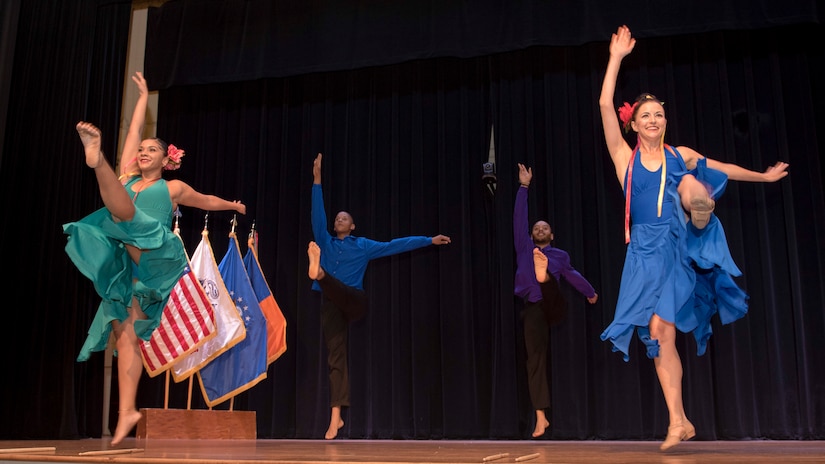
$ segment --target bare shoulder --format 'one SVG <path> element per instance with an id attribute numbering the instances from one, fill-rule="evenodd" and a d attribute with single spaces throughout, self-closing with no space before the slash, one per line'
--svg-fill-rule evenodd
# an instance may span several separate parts
<path id="1" fill-rule="evenodd" d="M 177 203 L 181 202 L 181 200 L 191 188 L 184 182 L 180 180 L 176 179 L 166 180 L 168 190 L 170 195 L 171 199 Z"/>
<path id="2" fill-rule="evenodd" d="M 172 190 L 179 191 L 183 182 L 177 179 L 168 179 L 170 180 L 166 180 L 167 187 L 169 190 L 171 194 Z"/>
<path id="3" fill-rule="evenodd" d="M 693 169 L 695 166 L 698 160 L 705 157 L 699 153 L 695 150 L 689 147 L 685 146 L 677 146 L 676 148 L 683 159 L 688 168 Z"/>

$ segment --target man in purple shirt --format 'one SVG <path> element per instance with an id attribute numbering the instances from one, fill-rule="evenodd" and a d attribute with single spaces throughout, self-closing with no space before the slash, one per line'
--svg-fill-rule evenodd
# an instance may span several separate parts
<path id="1" fill-rule="evenodd" d="M 528 190 L 532 177 L 532 170 L 518 163 L 520 186 L 516 195 L 513 218 L 514 228 L 514 242 L 517 264 L 513 293 L 524 300 L 524 309 L 522 313 L 527 360 L 527 378 L 531 401 L 536 413 L 536 423 L 532 436 L 536 438 L 544 435 L 549 424 L 545 411 L 550 405 L 549 384 L 546 372 L 549 327 L 561 323 L 566 312 L 566 303 L 560 291 L 558 282 L 562 277 L 593 304 L 597 301 L 598 296 L 591 284 L 571 266 L 570 258 L 567 252 L 552 246 L 553 235 L 550 225 L 544 221 L 537 221 L 529 232 L 528 211 Z"/>
<path id="2" fill-rule="evenodd" d="M 331 414 L 329 427 L 324 439 L 334 439 L 344 423 L 341 417 L 341 407 L 349 407 L 349 390 L 347 356 L 348 332 L 348 323 L 364 316 L 368 309 L 368 300 L 363 288 L 363 277 L 370 260 L 409 251 L 431 245 L 450 244 L 450 238 L 441 234 L 433 237 L 415 236 L 397 238 L 385 243 L 351 235 L 356 226 L 349 212 L 342 211 L 337 214 L 333 226 L 333 234 L 329 234 L 321 184 L 321 164 L 322 156 L 319 152 L 313 164 L 312 206 L 311 210 L 312 228 L 315 241 L 309 243 L 308 250 L 309 265 L 308 275 L 313 281 L 312 289 L 322 293 L 323 299 L 321 310 L 322 327 L 328 352 Z"/>

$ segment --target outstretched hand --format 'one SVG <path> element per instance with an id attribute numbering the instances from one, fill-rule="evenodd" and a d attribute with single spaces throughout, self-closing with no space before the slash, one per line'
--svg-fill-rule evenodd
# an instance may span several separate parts
<path id="1" fill-rule="evenodd" d="M 519 180 L 520 184 L 525 186 L 529 185 L 532 179 L 532 169 L 528 168 L 524 165 L 518 162 L 519 174 Z"/>
<path id="2" fill-rule="evenodd" d="M 633 38 L 629 29 L 626 25 L 623 25 L 618 28 L 616 33 L 612 34 L 609 49 L 610 55 L 622 58 L 630 54 L 634 47 L 636 42 L 635 38 Z"/>
<path id="3" fill-rule="evenodd" d="M 777 162 L 776 164 L 767 168 L 763 175 L 765 182 L 775 182 L 787 176 L 788 174 L 787 169 L 790 164 L 783 162 Z"/>
<path id="4" fill-rule="evenodd" d="M 149 92 L 147 83 L 143 75 L 139 70 L 130 78 L 137 84 L 137 86 L 140 96 L 147 95 Z"/>
<path id="5" fill-rule="evenodd" d="M 313 163 L 313 176 L 315 184 L 321 184 L 321 172 L 322 154 L 318 153 Z"/>
<path id="6" fill-rule="evenodd" d="M 239 214 L 245 215 L 246 213 L 246 206 L 239 200 L 235 200 L 234 202 L 236 206 L 235 209 Z"/>
<path id="7" fill-rule="evenodd" d="M 451 239 L 447 236 L 440 234 L 432 238 L 432 241 L 433 245 L 440 245 L 447 244 L 451 243 Z"/>

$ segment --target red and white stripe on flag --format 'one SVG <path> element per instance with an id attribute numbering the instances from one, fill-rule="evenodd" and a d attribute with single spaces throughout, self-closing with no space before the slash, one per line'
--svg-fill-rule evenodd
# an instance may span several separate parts
<path id="1" fill-rule="evenodd" d="M 169 368 L 183 356 L 193 352 L 217 333 L 212 305 L 193 272 L 187 267 L 183 275 L 175 285 L 164 308 L 159 325 L 152 334 L 149 340 L 144 341 L 140 344 L 144 365 L 148 374 L 153 377 Z"/>

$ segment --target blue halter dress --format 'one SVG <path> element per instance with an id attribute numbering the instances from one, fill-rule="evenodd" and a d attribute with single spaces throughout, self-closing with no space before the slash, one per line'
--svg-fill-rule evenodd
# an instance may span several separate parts
<path id="1" fill-rule="evenodd" d="M 659 343 L 650 337 L 649 322 L 653 314 L 675 325 L 681 332 L 693 334 L 697 344 L 697 355 L 703 355 L 712 332 L 710 322 L 713 315 L 718 313 L 723 324 L 728 324 L 747 314 L 747 294 L 733 281 L 733 277 L 741 275 L 730 254 L 722 225 L 714 213 L 705 229 L 698 230 L 686 218 L 677 190 L 679 182 L 685 174 L 691 174 L 712 188 L 711 196 L 718 200 L 727 185 L 727 177 L 724 173 L 707 167 L 705 159 L 699 160 L 694 170 L 688 170 L 679 152 L 674 147 L 668 147 L 666 158 L 666 181 L 661 216 L 658 216 L 657 205 L 661 174 L 661 167 L 655 173 L 648 170 L 641 164 L 640 151 L 636 151 L 630 191 L 625 195 L 632 195 L 630 203 L 631 229 L 614 319 L 601 335 L 602 341 L 611 341 L 613 351 L 621 352 L 625 361 L 629 361 L 629 347 L 634 331 L 644 344 L 649 358 L 658 357 Z"/>

